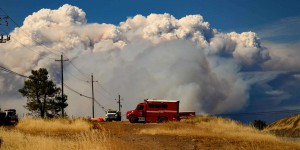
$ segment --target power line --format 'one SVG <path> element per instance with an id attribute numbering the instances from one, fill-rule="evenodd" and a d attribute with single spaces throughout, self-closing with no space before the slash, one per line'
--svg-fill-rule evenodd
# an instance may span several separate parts
<path id="1" fill-rule="evenodd" d="M 110 96 L 113 98 L 115 97 L 109 92 L 108 93 L 108 89 L 107 91 L 98 81 L 97 83 L 103 90 L 105 92 Z"/>
<path id="2" fill-rule="evenodd" d="M 0 69 L 9 73 L 11 73 L 25 78 L 29 78 L 29 77 L 18 73 L 6 68 L 2 66 L 0 66 Z"/>
<path id="3" fill-rule="evenodd" d="M 70 75 L 74 78 L 78 80 L 86 83 L 86 81 L 76 76 L 70 72 L 65 72 Z"/>
<path id="4" fill-rule="evenodd" d="M 71 91 L 78 94 L 79 95 L 85 97 L 89 99 L 92 99 L 92 97 L 87 96 L 83 94 L 82 94 L 79 92 L 70 87 L 64 83 L 64 86 Z"/>
<path id="5" fill-rule="evenodd" d="M 71 91 L 83 97 L 90 99 L 91 99 L 93 98 L 86 95 L 82 94 L 79 92 L 75 90 L 69 86 L 64 83 L 64 86 Z M 94 98 L 95 103 L 99 105 L 104 111 L 106 111 L 105 107 L 99 103 L 97 99 Z"/>
<path id="6" fill-rule="evenodd" d="M 13 37 L 9 37 L 12 38 L 18 43 L 25 48 L 38 54 L 39 54 L 41 53 L 34 50 L 29 48 L 25 45 L 19 41 L 15 38 Z M 51 59 L 55 60 L 55 58 L 52 58 L 48 56 L 45 56 L 45 58 Z M 0 30 L 4 32 L 6 34 L 7 34 L 9 33 L 4 30 L 0 28 Z"/>
<path id="7" fill-rule="evenodd" d="M 28 36 L 29 36 L 20 26 L 17 22 L 12 19 L 1 7 L 0 9 L 13 23 L 18 27 L 19 27 L 20 30 Z M 58 56 L 59 56 L 58 54 L 53 52 L 49 47 L 44 44 L 39 42 L 33 38 L 32 39 L 33 41 L 39 45 L 45 47 L 47 50 L 48 48 L 48 51 Z M 87 75 L 82 72 L 78 69 L 79 68 L 75 66 L 72 62 L 73 61 L 70 61 L 71 65 L 79 72 L 85 77 L 88 78 Z M 25 45 L 20 42 L 19 42 L 20 44 L 27 48 Z M 17 41 L 15 38 L 14 39 Z M 53 59 L 55 58 L 50 58 Z"/>
<path id="8" fill-rule="evenodd" d="M 76 69 L 74 70 L 76 70 L 85 78 L 89 79 L 89 78 L 86 74 L 81 71 L 80 70 L 77 66 L 76 68 L 76 65 L 72 62 L 74 61 L 70 59 L 66 56 L 67 59 L 69 59 L 69 63 L 67 64 L 71 64 L 72 67 Z M 71 73 L 69 73 L 70 75 L 77 79 L 81 81 L 86 82 L 85 80 L 81 79 L 73 74 Z"/>
<path id="9" fill-rule="evenodd" d="M 90 82 L 91 82 L 92 92 L 92 115 L 94 119 L 94 100 L 95 102 L 94 97 L 94 82 L 98 82 L 99 81 L 94 81 L 93 77 L 93 73 L 91 76 L 91 81 L 87 81 Z"/>
<path id="10" fill-rule="evenodd" d="M 18 27 L 19 27 L 20 30 L 28 36 L 30 36 L 22 29 L 21 29 L 20 25 L 15 21 L 1 8 L 0 9 L 6 16 L 8 16 L 9 19 Z M 58 56 L 59 56 L 59 55 L 50 50 L 49 47 L 48 47 L 42 43 L 39 42 L 33 38 L 31 39 L 34 40 L 37 44 L 42 46 L 49 50 L 50 52 Z M 72 61 L 73 60 L 70 60 L 70 64 L 80 73 L 86 78 L 88 78 L 88 76 L 84 73 L 77 68 L 79 67 L 76 67 Z M 99 84 L 102 89 L 112 97 L 113 97 L 112 94 L 111 94 L 103 87 Z M 25 45 L 19 42 L 22 45 L 27 48 Z M 55 59 L 53 58 L 52 58 L 50 59 Z M 15 38 L 14 39 L 17 41 Z"/>
<path id="11" fill-rule="evenodd" d="M 5 15 L 7 15 L 10 20 L 18 27 L 19 27 L 19 28 L 23 33 L 29 37 L 29 34 L 24 31 L 10 16 L 1 8 L 0 9 Z M 49 49 L 47 50 L 55 55 L 59 56 L 59 54 L 55 53 L 51 50 L 50 50 L 49 46 L 48 48 L 45 44 L 39 42 L 33 38 L 31 38 L 35 43 L 46 48 L 47 49 Z"/>
<path id="12" fill-rule="evenodd" d="M 86 78 L 89 79 L 89 77 L 84 73 L 77 68 L 79 67 L 77 67 L 73 64 L 72 60 L 70 60 L 70 64 L 80 73 Z"/>
<path id="13" fill-rule="evenodd" d="M 76 67 L 72 62 L 73 61 L 70 61 L 71 65 L 79 72 L 84 75 L 84 77 L 88 78 L 87 77 L 87 76 Z M 19 27 L 21 27 L 10 17 L 9 17 L 7 13 L 1 8 L 0 9 L 3 13 L 7 15 L 7 17 L 11 19 L 15 24 L 16 25 Z M 32 49 L 30 49 L 25 45 L 20 42 L 15 38 L 12 38 L 24 47 L 30 50 Z M 37 41 L 33 39 L 34 41 L 40 45 L 45 47 L 46 48 L 49 48 L 44 46 L 46 45 L 43 45 L 45 44 L 40 43 Z M 46 58 L 54 59 L 55 61 L 55 58 L 51 58 L 46 56 Z M 20 28 L 22 31 L 23 32 L 28 36 L 28 34 L 27 34 Z M 1 29 L 3 31 L 7 34 L 8 34 L 7 32 Z M 38 52 L 34 51 L 35 52 L 39 54 Z M 55 55 L 57 55 L 56 52 Z M 51 52 L 53 53 L 52 50 Z"/>
<path id="14" fill-rule="evenodd" d="M 63 84 L 64 80 L 63 76 L 64 78 L 63 73 L 63 62 L 66 61 L 70 61 L 67 59 L 63 59 L 63 54 L 61 54 L 61 59 L 59 60 L 54 60 L 56 61 L 60 61 L 61 63 L 61 78 L 62 84 L 61 89 L 62 93 L 61 91 L 62 97 L 62 103 L 64 100 L 64 91 L 63 87 L 65 86 L 63 86 L 64 82 Z M 62 117 L 64 117 L 64 110 L 62 106 Z"/>
<path id="15" fill-rule="evenodd" d="M 1 8 L 0 9 L 1 11 L 20 29 L 23 33 L 29 37 L 31 36 L 21 28 L 19 24 L 15 21 Z M 47 50 L 53 54 L 58 56 L 60 55 L 52 51 L 49 47 L 33 38 L 31 38 L 35 43 L 39 45 L 44 47 Z M 71 65 L 79 72 L 85 77 L 88 78 L 87 75 L 80 71 L 72 62 L 73 61 L 70 61 Z M 63 97 L 63 86 L 65 86 L 72 91 L 75 92 L 75 90 L 71 90 L 71 88 L 66 86 L 63 82 L 62 84 L 62 99 Z M 16 41 L 26 48 L 28 48 L 29 50 L 29 48 L 14 38 Z M 105 109 L 97 100 L 96 102 L 101 108 Z M 83 96 L 87 98 L 91 98 L 85 95 L 80 94 L 80 96 Z M 54 59 L 54 60 L 56 59 L 52 58 L 50 59 Z M 92 99 L 96 100 L 93 98 L 92 98 Z M 102 88 L 104 89 L 103 86 Z M 77 91 L 76 93 L 78 94 Z"/>

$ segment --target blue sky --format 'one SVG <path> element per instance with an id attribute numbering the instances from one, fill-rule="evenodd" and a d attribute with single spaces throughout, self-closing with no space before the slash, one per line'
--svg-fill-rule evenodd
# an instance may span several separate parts
<path id="1" fill-rule="evenodd" d="M 86 1 L 64 0 L 59 1 L 47 0 L 40 1 L 32 0 L 23 1 L 25 0 L 2 0 L 0 7 L 8 13 L 13 20 L 22 25 L 25 18 L 35 12 L 43 8 L 57 9 L 64 4 L 68 4 L 79 7 L 85 12 L 88 23 L 108 23 L 116 25 L 130 17 L 140 14 L 146 16 L 152 13 L 169 13 L 178 19 L 188 15 L 199 14 L 203 16 L 205 21 L 209 22 L 211 27 L 225 33 L 233 31 L 239 32 L 252 31 L 256 32 L 261 39 L 262 45 L 273 51 L 279 52 L 278 59 L 274 59 L 273 63 L 277 61 L 281 61 L 278 66 L 283 65 L 284 67 L 276 67 L 282 70 L 271 69 L 263 71 L 287 71 L 266 83 L 262 85 L 258 84 L 253 86 L 249 93 L 250 97 L 249 104 L 240 112 L 259 112 L 273 110 L 279 110 L 285 108 L 290 108 L 300 106 L 298 100 L 300 96 L 296 89 L 300 87 L 297 84 L 300 80 L 295 81 L 296 75 L 299 79 L 299 67 L 294 67 L 298 63 L 290 62 L 287 66 L 291 68 L 285 68 L 285 60 L 280 57 L 287 58 L 291 56 L 297 57 L 300 52 L 297 50 L 300 42 L 300 1 L 298 0 L 224 0 L 186 0 L 182 1 L 166 0 L 128 0 Z M 239 119 L 245 121 L 257 119 L 261 116 L 251 116 L 247 118 L 233 116 Z M 270 102 L 278 99 L 281 104 L 275 104 L 268 108 Z M 277 118 L 273 116 L 267 116 L 262 119 L 273 118 Z M 263 91 L 272 91 L 267 93 Z M 1 11 L 0 15 L 4 15 Z M 281 51 L 287 51 L 286 53 Z"/>
<path id="2" fill-rule="evenodd" d="M 69 4 L 77 6 L 85 11 L 87 15 L 88 22 L 107 23 L 118 24 L 123 21 L 128 17 L 138 15 L 136 14 L 148 15 L 152 13 L 169 13 L 178 18 L 179 18 L 192 14 L 199 14 L 205 17 L 203 18 L 210 23 L 212 27 L 224 31 L 237 31 L 254 30 L 262 26 L 272 24 L 285 18 L 300 16 L 299 5 L 300 5 L 300 1 L 296 0 L 290 0 L 286 1 L 278 0 L 189 0 L 181 1 L 167 0 L 163 1 L 159 0 L 123 0 L 95 1 L 85 2 L 87 1 L 64 0 L 60 1 L 46 0 L 41 1 L 31 0 L 22 1 L 18 0 L 1 1 L 1 8 L 5 10 L 13 18 L 21 25 L 25 17 L 43 8 L 56 9 L 64 4 Z"/>
<path id="3" fill-rule="evenodd" d="M 8 1 L 3 1 L 1 8 L 5 10 L 17 23 L 21 25 L 26 17 L 39 10 L 42 8 L 57 9 L 64 4 L 70 4 L 78 7 L 86 11 L 88 23 L 109 23 L 117 25 L 128 18 L 139 14 L 146 16 L 152 13 L 168 13 L 177 18 L 181 18 L 187 15 L 195 14 L 199 14 L 203 16 L 205 20 L 211 24 L 211 27 L 223 32 L 229 32 L 234 31 L 238 32 L 251 31 L 258 33 L 262 40 L 269 40 L 279 42 L 294 42 L 300 40 L 299 18 L 300 14 L 299 8 L 300 2 L 297 0 L 290 0 L 286 1 L 278 0 L 190 0 L 182 1 L 166 0 L 162 1 L 158 0 L 142 0 L 138 1 L 134 0 L 120 0 L 98 1 L 82 2 L 84 1 L 68 0 L 57 1 L 49 0 L 38 1 L 32 0 L 23 1 L 17 0 L 12 0 Z M 273 29 L 278 29 L 278 26 L 282 26 L 278 34 L 274 34 Z M 290 18 L 296 18 L 298 22 L 293 25 Z"/>

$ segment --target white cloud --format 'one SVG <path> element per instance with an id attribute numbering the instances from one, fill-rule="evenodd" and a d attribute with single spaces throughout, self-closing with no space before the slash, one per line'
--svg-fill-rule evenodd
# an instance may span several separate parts
<path id="1" fill-rule="evenodd" d="M 107 24 L 86 24 L 85 13 L 80 9 L 70 5 L 65 5 L 56 10 L 43 9 L 26 18 L 22 27 L 13 31 L 10 36 L 15 37 L 25 45 L 36 52 L 27 50 L 15 41 L 12 40 L 4 45 L 0 45 L 1 49 L 0 56 L 7 58 L 0 60 L 1 64 L 21 73 L 29 74 L 31 69 L 37 69 L 44 66 L 49 69 L 52 77 L 59 82 L 59 63 L 46 57 L 54 58 L 59 57 L 49 52 L 49 49 L 58 54 L 62 51 L 81 71 L 89 74 L 93 72 L 96 79 L 105 87 L 112 90 L 112 93 L 119 93 L 124 97 L 123 110 L 132 109 L 140 101 L 146 98 L 169 99 L 181 99 L 181 109 L 195 110 L 199 113 L 219 113 L 239 110 L 245 106 L 249 97 L 248 91 L 252 83 L 240 73 L 243 66 L 259 65 L 268 59 L 268 51 L 262 48 L 256 34 L 252 32 L 236 33 L 221 33 L 210 27 L 209 23 L 204 21 L 202 15 L 191 15 L 178 19 L 169 14 L 152 14 L 148 16 L 138 15 L 123 22 L 118 26 Z M 86 99 L 79 97 L 69 91 L 69 106 L 68 111 L 70 115 L 90 115 L 90 105 Z M 71 71 L 75 72 L 71 65 L 66 65 L 66 83 L 85 94 L 89 95 L 90 91 L 82 90 L 82 84 L 67 74 Z M 96 94 L 103 106 L 117 108 L 113 97 L 104 97 L 102 92 Z M 20 80 L 13 83 L 5 83 L 2 79 L 2 84 L 15 84 L 22 85 Z M 36 40 L 50 48 L 45 48 L 37 44 Z M 12 76 L 1 76 L 5 79 Z M 12 92 L 18 89 L 13 87 Z M 26 35 L 24 31 L 30 35 Z"/>
<path id="2" fill-rule="evenodd" d="M 270 91 L 266 91 L 265 93 L 269 95 L 276 96 L 278 96 L 284 94 L 284 91 L 274 90 Z"/>
<path id="3" fill-rule="evenodd" d="M 285 44 L 279 43 L 279 44 L 271 42 L 264 42 L 265 46 L 268 47 L 269 51 L 269 54 L 272 59 L 269 60 L 265 62 L 264 67 L 267 70 L 277 70 L 290 71 L 294 70 L 295 71 L 300 69 L 300 55 L 299 51 L 300 43 L 291 43 Z"/>
<path id="4" fill-rule="evenodd" d="M 276 37 L 285 38 L 291 36 L 298 36 L 299 38 L 300 32 L 299 26 L 300 24 L 300 16 L 295 16 L 293 17 L 283 18 L 283 19 L 276 21 L 270 24 L 265 25 L 258 28 L 256 30 L 263 39 L 273 38 Z"/>

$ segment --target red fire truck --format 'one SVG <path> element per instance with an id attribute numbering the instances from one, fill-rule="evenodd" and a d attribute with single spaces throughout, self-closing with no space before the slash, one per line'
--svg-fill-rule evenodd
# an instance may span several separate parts
<path id="1" fill-rule="evenodd" d="M 143 102 L 138 104 L 135 110 L 131 110 L 126 113 L 126 116 L 128 120 L 132 123 L 143 122 L 143 123 L 156 122 L 177 121 L 181 119 L 190 118 L 188 117 L 195 116 L 195 112 L 179 112 L 179 101 L 177 100 L 149 100 L 147 99 Z"/>

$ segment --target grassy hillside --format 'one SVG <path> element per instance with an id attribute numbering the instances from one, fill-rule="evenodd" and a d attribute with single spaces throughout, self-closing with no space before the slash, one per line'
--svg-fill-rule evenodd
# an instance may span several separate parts
<path id="1" fill-rule="evenodd" d="M 267 126 L 268 127 L 264 130 L 277 134 L 276 135 L 282 136 L 295 137 L 300 137 L 300 114 L 298 115 L 296 115 L 284 118 L 273 123 Z"/>
<path id="2" fill-rule="evenodd" d="M 281 140 L 275 136 L 268 133 L 260 131 L 250 126 L 247 126 L 232 120 L 222 118 L 207 116 L 199 116 L 191 119 L 185 120 L 181 122 L 172 122 L 160 125 L 154 128 L 150 128 L 141 130 L 139 134 L 162 135 L 170 135 L 189 136 L 193 136 L 197 142 L 197 147 L 206 149 L 210 149 L 211 145 L 218 144 L 218 149 L 281 149 L 300 149 L 300 143 L 296 144 L 297 143 L 287 142 Z"/>
<path id="3" fill-rule="evenodd" d="M 151 150 L 156 149 L 168 149 L 172 150 L 183 149 L 248 149 L 252 150 L 255 149 L 278 149 L 282 150 L 287 149 L 300 149 L 300 143 L 282 141 L 281 139 L 264 131 L 260 131 L 253 128 L 228 119 L 208 116 L 197 116 L 197 117 L 177 122 L 170 122 L 158 124 L 157 123 L 141 124 L 132 124 L 128 122 L 105 122 L 96 124 L 84 119 L 53 119 L 49 120 L 39 119 L 22 119 L 18 125 L 14 127 L 0 127 L 0 150 L 63 150 L 67 149 L 86 150 L 104 150 L 109 149 L 116 150 L 128 149 L 132 150 L 147 149 Z"/>
<path id="4" fill-rule="evenodd" d="M 33 119 L 27 119 L 25 118 L 20 121 L 18 125 L 14 128 L 7 128 L 1 127 L 0 130 L 1 146 L 1 150 L 36 150 L 40 149 L 47 150 L 55 150 L 78 149 L 87 149 L 104 150 L 109 148 L 109 142 L 107 142 L 109 136 L 106 131 L 102 130 L 92 130 L 93 124 L 83 119 L 57 119 L 53 120 Z"/>

